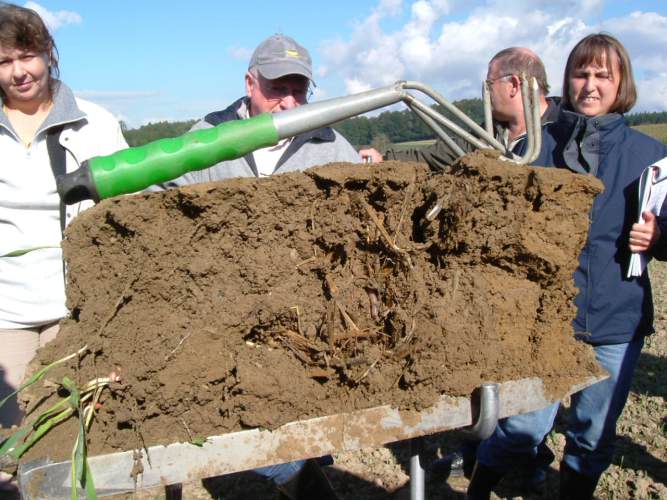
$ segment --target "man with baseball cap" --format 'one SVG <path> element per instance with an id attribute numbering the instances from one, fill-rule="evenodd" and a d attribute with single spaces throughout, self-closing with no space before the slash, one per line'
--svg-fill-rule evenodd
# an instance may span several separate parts
<path id="1" fill-rule="evenodd" d="M 237 100 L 224 110 L 211 113 L 193 126 L 192 130 L 210 128 L 227 121 L 246 119 L 266 112 L 273 113 L 294 108 L 307 102 L 310 86 L 313 82 L 311 58 L 307 50 L 290 37 L 280 34 L 275 34 L 263 41 L 253 52 L 245 78 L 245 96 Z M 278 145 L 254 151 L 241 158 L 222 162 L 203 170 L 190 172 L 172 181 L 148 189 L 153 190 L 214 181 L 234 177 L 259 177 L 285 172 L 303 170 L 313 166 L 334 162 L 361 162 L 361 157 L 345 138 L 329 126 L 282 140 Z M 263 467 L 254 471 L 273 480 L 283 497 L 293 500 L 315 499 L 322 500 L 333 500 L 337 498 L 325 474 L 321 469 L 317 460 L 311 459 Z"/>
<path id="2" fill-rule="evenodd" d="M 268 112 L 273 113 L 294 108 L 307 103 L 311 87 L 314 83 L 312 75 L 312 62 L 309 52 L 292 38 L 282 34 L 275 34 L 260 43 L 252 55 L 245 77 L 245 96 L 237 100 L 224 110 L 212 112 L 193 126 L 192 130 L 213 127 L 225 121 L 244 119 Z M 277 145 L 257 150 L 239 159 L 222 162 L 203 170 L 190 172 L 162 186 L 171 187 L 213 181 L 233 177 L 258 177 L 298 170 L 333 162 L 361 162 L 361 157 L 343 136 L 329 126 L 284 139 Z"/>

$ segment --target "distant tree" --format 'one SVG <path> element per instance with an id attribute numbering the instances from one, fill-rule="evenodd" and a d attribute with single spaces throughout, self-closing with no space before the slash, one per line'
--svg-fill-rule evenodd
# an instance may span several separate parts
<path id="1" fill-rule="evenodd" d="M 333 127 L 353 144 L 360 145 L 368 145 L 372 139 L 372 136 L 369 117 L 362 116 L 360 117 L 356 117 L 334 124 Z"/>
<path id="2" fill-rule="evenodd" d="M 386 141 L 395 143 L 400 142 L 423 140 L 436 138 L 434 132 L 422 122 L 415 114 L 408 110 L 386 111 L 374 117 L 358 116 L 337 123 L 332 126 L 356 147 L 372 145 L 375 139 L 382 145 Z M 158 139 L 180 136 L 189 130 L 195 121 L 187 121 L 150 123 L 135 129 L 128 129 L 126 122 L 121 122 L 121 128 L 129 145 L 134 146 L 142 145 Z M 479 125 L 483 123 L 483 105 L 481 99 L 463 99 L 452 103 Z M 644 112 L 625 115 L 631 126 L 646 124 L 667 123 L 667 111 L 660 112 Z M 432 107 L 463 127 L 468 128 L 439 104 Z"/>
<path id="3" fill-rule="evenodd" d="M 373 139 L 369 145 L 374 148 L 379 152 L 383 154 L 386 151 L 392 147 L 392 143 L 388 136 L 383 133 L 378 133 Z"/>
<path id="4" fill-rule="evenodd" d="M 136 129 L 126 130 L 123 131 L 125 138 L 130 146 L 139 146 L 160 139 L 180 136 L 187 132 L 195 122 L 195 120 L 183 121 L 171 122 L 163 121 L 144 125 Z"/>
<path id="5" fill-rule="evenodd" d="M 392 143 L 422 140 L 435 138 L 435 134 L 422 120 L 409 110 L 385 111 L 374 117 L 354 117 L 335 124 L 334 128 L 347 138 L 351 143 L 358 147 L 372 144 L 374 138 L 383 135 Z M 481 124 L 483 120 L 483 105 L 481 99 L 465 99 L 452 103 L 477 123 Z M 466 127 L 452 113 L 437 105 L 432 107 L 459 125 Z"/>
<path id="6" fill-rule="evenodd" d="M 631 126 L 646 124 L 656 124 L 667 123 L 667 110 L 662 112 L 644 112 L 634 113 L 626 115 L 626 119 Z"/>

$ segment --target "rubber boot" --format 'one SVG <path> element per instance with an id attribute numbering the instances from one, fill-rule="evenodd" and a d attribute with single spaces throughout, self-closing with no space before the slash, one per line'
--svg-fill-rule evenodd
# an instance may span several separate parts
<path id="1" fill-rule="evenodd" d="M 593 500 L 593 495 L 595 490 L 600 476 L 589 476 L 579 473 L 563 462 L 560 463 L 560 500 Z"/>
<path id="2" fill-rule="evenodd" d="M 338 496 L 335 493 L 326 475 L 319 465 L 317 461 L 313 459 L 308 459 L 300 472 L 286 483 L 279 486 L 280 496 L 281 499 L 299 500 L 338 500 Z"/>
<path id="3" fill-rule="evenodd" d="M 483 465 L 476 461 L 467 491 L 466 498 L 468 500 L 489 500 L 491 491 L 499 482 L 503 475 L 494 469 Z"/>

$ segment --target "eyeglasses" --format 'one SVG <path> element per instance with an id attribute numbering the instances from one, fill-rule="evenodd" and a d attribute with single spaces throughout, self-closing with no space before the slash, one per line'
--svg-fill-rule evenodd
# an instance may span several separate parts
<path id="1" fill-rule="evenodd" d="M 494 78 L 486 79 L 485 82 L 486 84 L 489 88 L 493 86 L 493 85 L 496 81 L 505 79 L 514 76 L 513 74 L 507 74 Z"/>
<path id="2" fill-rule="evenodd" d="M 290 95 L 299 103 L 306 103 L 312 96 L 313 92 L 310 86 L 310 81 L 305 87 L 293 86 L 288 86 L 269 80 L 253 78 L 259 84 L 266 100 L 276 102 L 281 100 Z"/>

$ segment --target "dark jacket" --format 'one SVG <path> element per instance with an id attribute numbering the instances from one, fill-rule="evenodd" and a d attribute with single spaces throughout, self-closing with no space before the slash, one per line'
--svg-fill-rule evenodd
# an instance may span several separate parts
<path id="1" fill-rule="evenodd" d="M 439 138 L 433 145 L 428 147 L 415 149 L 410 149 L 398 151 L 393 149 L 389 150 L 383 155 L 385 160 L 415 161 L 427 163 L 434 170 L 440 170 L 453 164 L 458 158 L 457 154 L 442 141 Z M 560 108 L 560 97 L 547 97 L 547 102 L 548 106 L 541 118 L 541 122 L 543 126 L 556 120 L 558 116 Z M 511 151 L 520 156 L 524 154 L 527 141 L 524 135 L 517 141 Z M 452 139 L 467 153 L 475 149 L 472 145 L 457 136 Z M 504 123 L 494 121 L 494 125 L 495 135 L 497 139 L 501 138 L 507 127 Z"/>
<path id="2" fill-rule="evenodd" d="M 544 128 L 542 149 L 535 165 L 566 168 L 579 173 L 593 175 L 604 183 L 604 191 L 596 196 L 590 214 L 590 223 L 587 241 L 580 255 L 579 264 L 573 278 L 580 292 L 575 299 L 577 314 L 573 324 L 576 336 L 594 345 L 623 343 L 653 333 L 653 307 L 651 287 L 648 272 L 637 278 L 626 278 L 630 257 L 628 245 L 630 227 L 636 222 L 638 209 L 638 180 L 644 168 L 667 156 L 667 146 L 629 127 L 621 115 L 613 114 L 590 118 L 568 110 L 562 110 L 558 120 Z M 663 235 L 652 249 L 651 255 L 664 261 L 667 257 L 667 226 L 663 206 L 663 215 L 658 219 Z"/>

